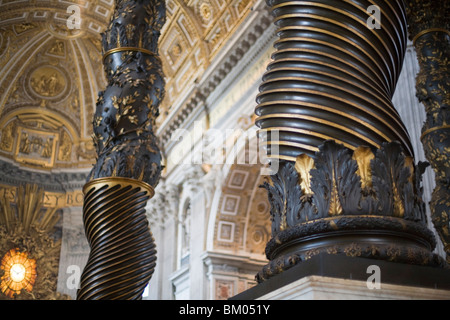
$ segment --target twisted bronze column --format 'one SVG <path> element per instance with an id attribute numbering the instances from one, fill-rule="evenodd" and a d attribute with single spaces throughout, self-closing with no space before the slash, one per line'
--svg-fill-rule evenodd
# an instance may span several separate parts
<path id="1" fill-rule="evenodd" d="M 450 262 L 450 156 L 450 114 L 449 110 L 450 104 L 450 1 L 407 0 L 407 16 L 409 25 L 410 37 L 416 49 L 420 70 L 417 76 L 416 87 L 418 100 L 425 106 L 426 119 L 422 129 L 421 139 L 426 157 L 434 171 L 435 175 L 436 186 L 432 194 L 430 205 L 432 220 L 437 231 L 444 245 L 444 249 L 447 255 L 447 261 Z"/>
<path id="2" fill-rule="evenodd" d="M 84 187 L 84 197 L 83 217 L 86 235 L 91 248 L 87 264 L 82 274 L 77 299 L 140 299 L 154 271 L 156 256 L 155 244 L 149 228 L 145 212 L 146 203 L 153 195 L 161 173 L 161 157 L 153 131 L 155 119 L 158 115 L 158 107 L 163 97 L 164 89 L 164 81 L 161 64 L 158 54 L 158 41 L 161 29 L 165 21 L 165 2 L 161 0 L 117 0 L 113 16 L 108 28 L 102 35 L 102 42 L 104 54 L 104 66 L 108 81 L 107 89 L 100 92 L 93 121 L 97 160 Z"/>
<path id="3" fill-rule="evenodd" d="M 426 218 L 421 193 L 421 176 L 425 167 L 422 163 L 414 165 L 413 152 L 407 131 L 392 103 L 392 98 L 401 70 L 406 48 L 407 28 L 404 3 L 400 0 L 353 1 L 331 0 L 267 0 L 274 16 L 279 38 L 274 45 L 276 50 L 264 76 L 257 99 L 256 124 L 268 134 L 268 156 L 279 163 L 279 171 L 264 183 L 271 204 L 272 238 L 266 246 L 266 255 L 270 261 L 257 276 L 258 281 L 262 281 L 320 253 L 388 260 L 406 263 L 444 266 L 443 262 L 432 251 L 436 243 L 433 235 L 426 225 Z M 368 8 L 375 4 L 380 14 L 380 29 L 369 28 L 368 21 L 371 17 Z M 279 154 L 272 153 L 271 145 L 279 145 Z"/>

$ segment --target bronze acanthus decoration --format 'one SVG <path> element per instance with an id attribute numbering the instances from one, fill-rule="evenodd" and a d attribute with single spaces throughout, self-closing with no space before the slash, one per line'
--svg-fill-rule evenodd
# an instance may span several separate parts
<path id="1" fill-rule="evenodd" d="M 302 261 L 321 252 L 332 252 L 345 254 L 344 248 L 354 242 L 363 247 L 372 249 L 372 254 L 365 252 L 364 257 L 424 265 L 445 266 L 442 260 L 431 252 L 436 245 L 433 233 L 428 229 L 424 203 L 422 199 L 422 176 L 427 164 L 420 162 L 416 166 L 412 164 L 402 150 L 398 142 L 386 143 L 370 158 L 368 166 L 360 166 L 365 161 L 353 156 L 357 153 L 330 139 L 320 146 L 318 151 L 311 159 L 314 163 L 314 168 L 302 171 L 299 156 L 296 163 L 281 160 L 279 171 L 261 186 L 267 189 L 271 206 L 272 237 L 266 248 L 266 254 L 269 260 L 281 261 L 286 268 L 293 266 L 289 261 Z M 387 234 L 397 237 L 402 246 L 401 253 L 394 257 L 388 257 L 386 249 L 396 245 L 383 238 Z M 276 267 L 277 263 L 271 262 L 258 275 L 258 280 L 262 281 L 280 272 Z M 306 171 L 310 182 L 307 194 L 301 187 L 301 182 L 305 180 Z M 361 236 L 365 233 L 379 239 L 372 243 Z M 362 170 L 369 178 L 369 186 L 363 186 Z M 352 235 L 352 241 L 339 239 L 338 234 Z M 289 243 L 295 243 L 291 252 L 287 255 Z M 324 241 L 332 234 L 334 239 L 328 242 Z M 323 238 L 320 243 L 314 244 L 315 239 Z M 410 242 L 403 239 L 416 238 Z M 345 246 L 339 245 L 342 240 Z"/>

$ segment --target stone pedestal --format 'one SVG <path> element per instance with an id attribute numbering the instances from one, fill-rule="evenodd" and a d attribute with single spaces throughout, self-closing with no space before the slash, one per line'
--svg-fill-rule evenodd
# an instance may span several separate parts
<path id="1" fill-rule="evenodd" d="M 334 255 L 318 255 L 244 292 L 233 297 L 232 300 L 344 300 L 355 299 L 359 300 L 376 299 L 384 300 L 389 299 L 403 299 L 426 300 L 450 299 L 450 270 L 447 269 L 388 262 L 388 261 Z"/>
<path id="2" fill-rule="evenodd" d="M 369 289 L 366 281 L 355 280 L 318 276 L 309 276 L 291 283 L 272 292 L 266 294 L 258 298 L 258 300 L 382 300 L 393 299 L 397 300 L 401 299 L 426 300 L 430 299 L 435 300 L 445 299 L 450 299 L 450 290 L 446 290 L 434 289 L 410 286 L 396 285 L 381 283 L 379 289 Z"/>

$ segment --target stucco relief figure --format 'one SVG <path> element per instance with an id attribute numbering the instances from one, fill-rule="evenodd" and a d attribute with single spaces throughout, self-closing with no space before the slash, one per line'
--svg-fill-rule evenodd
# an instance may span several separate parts
<path id="1" fill-rule="evenodd" d="M 70 138 L 66 132 L 64 132 L 62 136 L 62 140 L 59 147 L 58 160 L 65 161 L 69 161 L 70 159 L 71 154 L 72 150 L 72 143 L 70 139 Z"/>
<path id="2" fill-rule="evenodd" d="M 19 151 L 20 153 L 29 154 L 31 149 L 31 142 L 28 137 L 28 133 L 24 132 L 22 132 L 22 134 L 20 142 Z"/>
<path id="3" fill-rule="evenodd" d="M 186 207 L 184 213 L 183 211 L 182 224 L 182 233 L 181 256 L 183 257 L 188 255 L 190 250 L 190 226 L 191 210 L 191 206 L 190 202 L 189 202 Z"/>
<path id="4" fill-rule="evenodd" d="M 40 153 L 43 158 L 49 158 L 52 156 L 53 146 L 53 138 L 48 138 L 46 142 L 42 144 L 42 149 L 41 153 Z"/>
<path id="5" fill-rule="evenodd" d="M 14 123 L 10 123 L 9 125 L 5 127 L 2 131 L 2 134 L 0 142 L 0 149 L 4 150 L 5 151 L 12 151 L 14 140 L 13 132 L 15 128 Z"/>
<path id="6" fill-rule="evenodd" d="M 65 86 L 65 82 L 63 76 L 57 71 L 49 67 L 44 67 L 35 71 L 31 78 L 31 86 L 34 91 L 38 94 L 47 97 L 52 97 L 57 95 L 63 90 Z"/>
<path id="7" fill-rule="evenodd" d="M 53 137 L 49 137 L 48 140 L 38 136 L 30 136 L 28 132 L 22 132 L 20 140 L 19 153 L 24 154 L 36 154 L 43 158 L 51 158 L 53 150 Z"/>
<path id="8" fill-rule="evenodd" d="M 61 41 L 56 41 L 56 43 L 50 48 L 48 52 L 52 54 L 58 55 L 60 56 L 64 56 L 65 49 L 64 48 L 64 43 Z"/>

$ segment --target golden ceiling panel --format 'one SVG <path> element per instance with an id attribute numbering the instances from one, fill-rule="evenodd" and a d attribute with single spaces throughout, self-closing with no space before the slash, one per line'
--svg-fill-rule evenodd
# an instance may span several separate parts
<path id="1" fill-rule="evenodd" d="M 192 89 L 196 82 L 210 66 L 221 50 L 250 12 L 254 0 L 186 0 L 182 1 L 168 0 L 167 5 L 167 21 L 162 31 L 160 42 L 160 52 L 163 63 L 163 69 L 166 76 L 166 96 L 160 107 L 161 113 L 157 120 L 157 125 L 163 123 L 171 111 L 172 105 L 176 104 L 178 99 L 184 96 Z"/>
<path id="2" fill-rule="evenodd" d="M 86 33 L 97 34 L 105 29 L 109 20 L 114 2 L 113 0 L 89 0 L 67 1 L 62 0 L 58 1 L 28 0 L 3 0 L 0 5 L 0 26 L 26 23 L 41 22 L 47 23 L 49 31 L 53 34 L 66 39 L 71 38 L 79 37 Z M 70 5 L 76 5 L 79 9 L 81 20 L 80 28 L 72 29 L 65 28 L 67 21 L 71 14 L 66 11 Z"/>
<path id="3" fill-rule="evenodd" d="M 105 85 L 98 40 L 92 35 L 88 34 L 81 37 L 70 37 L 56 36 L 49 28 L 49 23 L 33 22 L 2 27 L 1 41 L 9 44 L 0 53 L 0 112 L 2 125 L 0 125 L 0 154 L 25 165 L 39 168 L 70 167 L 90 167 L 95 155 L 91 138 L 92 130 L 92 117 L 98 92 Z M 55 132 L 44 127 L 35 128 L 49 119 L 43 117 L 55 119 L 58 124 Z M 29 117 L 23 115 L 35 115 L 35 122 L 29 121 Z M 0 50 L 4 46 L 0 43 Z"/>

